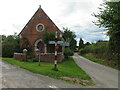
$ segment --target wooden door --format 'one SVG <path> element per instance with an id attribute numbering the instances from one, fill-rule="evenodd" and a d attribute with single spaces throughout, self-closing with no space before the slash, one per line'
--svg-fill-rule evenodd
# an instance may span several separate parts
<path id="1" fill-rule="evenodd" d="M 44 53 L 45 51 L 44 43 L 42 43 L 41 40 L 38 44 L 38 48 L 40 52 L 40 53 Z"/>

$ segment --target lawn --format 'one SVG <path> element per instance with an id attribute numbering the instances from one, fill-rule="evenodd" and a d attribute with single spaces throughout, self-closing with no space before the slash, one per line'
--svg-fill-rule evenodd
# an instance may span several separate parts
<path id="1" fill-rule="evenodd" d="M 63 80 L 68 81 L 74 83 L 78 83 L 84 85 L 93 85 L 93 82 L 88 74 L 79 67 L 77 65 L 74 61 L 72 57 L 67 58 L 69 59 L 64 59 L 64 61 L 58 64 L 58 70 L 60 71 L 54 71 L 51 69 L 55 66 L 54 65 L 53 63 L 45 62 L 41 62 L 39 67 L 38 62 L 34 62 L 30 61 L 27 62 L 16 60 L 12 58 L 3 58 L 1 59 L 11 64 L 16 65 L 20 67 L 28 70 L 32 72 L 40 74 L 54 78 Z"/>

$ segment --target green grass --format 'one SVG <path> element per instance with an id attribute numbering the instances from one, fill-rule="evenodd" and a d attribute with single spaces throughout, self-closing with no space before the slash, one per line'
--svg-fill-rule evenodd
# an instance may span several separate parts
<path id="1" fill-rule="evenodd" d="M 38 65 L 38 62 L 34 62 L 28 61 L 30 62 L 25 62 L 13 59 L 14 58 L 3 58 L 1 59 L 11 64 L 16 65 L 20 67 L 28 70 L 32 72 L 40 74 L 54 78 L 59 79 L 63 79 L 60 77 L 67 77 L 80 79 L 80 81 L 83 80 L 87 80 L 90 82 L 80 82 L 80 84 L 85 85 L 92 85 L 93 83 L 93 82 L 88 74 L 79 67 L 77 66 L 73 59 L 73 58 L 70 57 L 66 60 L 65 60 L 62 62 L 58 64 L 58 70 L 60 71 L 54 71 L 51 69 L 55 66 L 54 65 L 53 63 L 45 62 L 41 62 L 39 67 Z M 76 82 L 68 80 L 66 81 L 68 81 L 76 83 Z"/>
<path id="2" fill-rule="evenodd" d="M 120 68 L 117 68 L 119 67 L 113 64 L 113 63 L 106 60 L 101 59 L 90 56 L 86 55 L 80 55 L 82 56 L 86 58 L 87 58 L 87 59 L 92 61 L 103 65 L 108 66 L 115 69 L 120 70 Z"/>

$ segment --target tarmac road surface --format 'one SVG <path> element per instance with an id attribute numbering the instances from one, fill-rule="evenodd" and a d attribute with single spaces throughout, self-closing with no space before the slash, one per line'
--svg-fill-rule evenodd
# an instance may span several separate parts
<path id="1" fill-rule="evenodd" d="M 106 88 L 118 88 L 118 70 L 113 69 L 109 67 L 95 63 L 80 56 L 76 53 L 75 53 L 73 57 L 78 66 L 79 66 L 89 74 L 95 82 L 96 83 L 95 87 Z"/>
<path id="2" fill-rule="evenodd" d="M 0 81 L 1 82 L 2 79 L 2 84 L 0 83 L 0 87 L 2 86 L 2 88 L 59 88 L 57 89 L 62 88 L 118 88 L 118 71 L 108 67 L 98 64 L 97 64 L 86 59 L 76 54 L 73 57 L 78 65 L 79 66 L 87 72 L 92 78 L 96 83 L 96 85 L 92 86 L 83 86 L 79 84 L 74 84 L 66 82 L 61 80 L 57 80 L 43 75 L 33 73 L 28 71 L 24 69 L 22 69 L 17 66 L 9 64 L 6 62 L 0 60 Z M 2 66 L 2 70 L 1 68 Z"/>
<path id="3" fill-rule="evenodd" d="M 28 71 L 24 69 L 22 69 L 16 66 L 9 64 L 6 62 L 2 61 L 2 71 L 1 73 L 0 71 L 0 76 L 2 72 L 2 77 L 2 78 L 1 77 L 2 81 L 2 88 L 52 88 L 50 89 L 55 88 L 81 88 L 84 87 L 79 84 L 74 84 L 66 82 L 61 80 L 57 80 L 49 77 L 38 74 L 33 73 Z M 0 65 L 1 67 L 1 63 Z"/>

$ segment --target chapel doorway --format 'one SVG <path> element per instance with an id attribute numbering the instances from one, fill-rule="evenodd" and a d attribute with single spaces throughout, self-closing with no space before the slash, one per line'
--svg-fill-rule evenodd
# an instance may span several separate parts
<path id="1" fill-rule="evenodd" d="M 40 41 L 37 45 L 38 49 L 39 49 L 40 53 L 44 53 L 45 52 L 45 48 L 44 43 Z"/>

